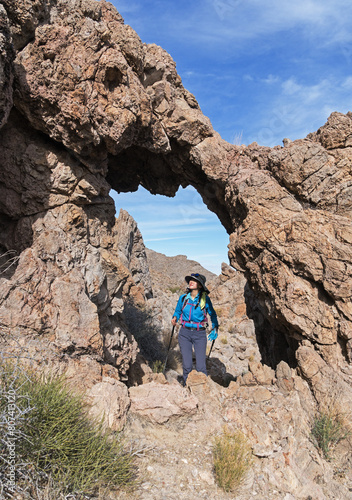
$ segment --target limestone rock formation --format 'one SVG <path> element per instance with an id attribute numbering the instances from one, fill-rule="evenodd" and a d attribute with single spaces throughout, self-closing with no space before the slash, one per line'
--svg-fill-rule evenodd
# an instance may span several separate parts
<path id="1" fill-rule="evenodd" d="M 90 415 L 98 420 L 104 415 L 104 425 L 114 431 L 121 431 L 126 423 L 127 416 L 127 412 L 130 406 L 130 399 L 126 385 L 110 377 L 103 377 L 102 381 L 92 386 L 92 387 L 87 393 L 88 400 L 91 404 Z"/>
<path id="2" fill-rule="evenodd" d="M 150 298 L 153 296 L 152 287 L 152 281 L 149 269 L 149 264 L 147 258 L 147 250 L 144 245 L 143 239 L 136 222 L 127 212 L 121 209 L 118 220 L 117 231 L 115 237 L 116 243 L 121 253 L 120 257 L 126 268 L 130 270 L 134 283 L 140 286 L 143 294 L 146 298 Z"/>
<path id="3" fill-rule="evenodd" d="M 194 97 L 183 86 L 173 60 L 160 46 L 143 44 L 110 3 L 91 0 L 0 0 L 0 229 L 1 264 L 3 269 L 0 286 L 0 320 L 5 344 L 32 340 L 52 347 L 53 358 L 71 364 L 85 356 L 114 369 L 116 378 L 128 379 L 128 371 L 137 354 L 137 346 L 130 333 L 123 315 L 128 301 L 135 308 L 143 305 L 151 292 L 135 227 L 130 234 L 136 246 L 129 257 L 126 253 L 132 243 L 119 222 L 108 190 L 135 191 L 140 184 L 151 192 L 173 196 L 180 186 L 194 185 L 209 209 L 215 212 L 230 235 L 229 255 L 231 265 L 245 276 L 245 310 L 253 325 L 261 356 L 273 369 L 284 359 L 308 381 L 318 402 L 328 392 L 342 393 L 345 410 L 352 414 L 352 309 L 351 146 L 352 114 L 333 113 L 324 126 L 304 139 L 286 143 L 285 147 L 233 146 L 222 140 L 202 113 Z"/>

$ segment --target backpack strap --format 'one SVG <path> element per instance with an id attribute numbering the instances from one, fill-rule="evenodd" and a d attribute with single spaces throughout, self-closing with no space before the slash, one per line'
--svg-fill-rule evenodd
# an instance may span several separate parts
<path id="1" fill-rule="evenodd" d="M 206 311 L 205 304 L 204 302 L 204 307 L 202 308 L 203 312 L 204 318 L 201 322 L 194 322 L 191 320 L 192 308 L 193 307 L 197 308 L 200 303 L 202 307 L 203 298 L 203 296 L 206 293 L 202 294 L 204 293 L 200 294 L 196 305 L 190 303 L 190 307 L 189 318 L 184 320 L 183 315 L 183 311 L 186 306 L 189 302 L 187 298 L 188 294 L 184 294 L 183 299 L 182 309 L 181 316 L 181 324 L 184 328 L 186 323 L 193 323 L 198 326 L 197 327 L 197 331 L 199 331 L 200 324 L 202 326 L 207 326 L 207 315 Z M 205 298 L 205 302 L 206 302 L 206 296 Z"/>

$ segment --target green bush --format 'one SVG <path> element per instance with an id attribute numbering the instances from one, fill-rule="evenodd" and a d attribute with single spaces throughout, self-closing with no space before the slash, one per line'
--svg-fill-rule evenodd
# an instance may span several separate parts
<path id="1" fill-rule="evenodd" d="M 161 373 L 163 372 L 164 364 L 161 360 L 157 360 L 153 362 L 152 367 L 152 371 L 155 373 Z"/>
<path id="2" fill-rule="evenodd" d="M 6 394 L 10 388 L 16 395 L 17 416 L 16 421 L 16 459 L 18 463 L 24 463 L 28 469 L 38 477 L 52 478 L 55 483 L 60 485 L 62 492 L 91 493 L 102 487 L 115 487 L 132 483 L 135 473 L 132 454 L 124 451 L 123 442 L 118 435 L 103 431 L 102 423 L 92 420 L 88 415 L 89 410 L 81 395 L 74 394 L 70 391 L 62 377 L 50 376 L 46 378 L 29 373 L 7 364 L 1 367 L 1 377 L 0 412 L 7 405 Z M 0 472 L 7 464 L 0 462 Z"/>
<path id="3" fill-rule="evenodd" d="M 253 462 L 251 447 L 246 437 L 239 431 L 231 433 L 226 428 L 221 436 L 216 437 L 213 450 L 215 478 L 218 485 L 227 492 L 235 492 L 242 483 Z"/>
<path id="4" fill-rule="evenodd" d="M 349 436 L 350 432 L 344 425 L 342 416 L 331 408 L 321 412 L 315 417 L 311 433 L 316 445 L 321 451 L 326 460 L 331 460 L 331 451 L 338 443 Z"/>

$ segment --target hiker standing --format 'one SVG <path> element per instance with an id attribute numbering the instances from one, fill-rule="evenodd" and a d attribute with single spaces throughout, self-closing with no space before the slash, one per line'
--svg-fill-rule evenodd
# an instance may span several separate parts
<path id="1" fill-rule="evenodd" d="M 171 321 L 174 327 L 180 318 L 181 326 L 178 337 L 182 358 L 183 368 L 183 378 L 185 383 L 189 374 L 192 370 L 193 362 L 193 347 L 195 352 L 196 362 L 196 370 L 207 375 L 206 364 L 206 353 L 207 337 L 206 333 L 207 319 L 207 314 L 209 314 L 212 324 L 212 330 L 208 337 L 209 341 L 217 339 L 218 322 L 216 313 L 208 296 L 209 291 L 205 285 L 206 279 L 203 275 L 195 273 L 185 277 L 185 281 L 188 283 L 187 293 L 180 296 L 173 316 Z"/>

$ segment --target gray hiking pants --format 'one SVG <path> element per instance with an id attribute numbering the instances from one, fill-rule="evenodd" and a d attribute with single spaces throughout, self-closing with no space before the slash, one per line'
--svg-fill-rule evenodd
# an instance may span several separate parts
<path id="1" fill-rule="evenodd" d="M 182 326 L 178 335 L 178 339 L 182 357 L 183 367 L 183 374 L 184 382 L 186 382 L 188 375 L 192 370 L 193 364 L 193 357 L 192 352 L 194 347 L 194 349 L 196 360 L 196 370 L 207 375 L 206 364 L 206 353 L 207 337 L 205 329 L 200 329 L 198 332 L 197 329 L 188 329 Z"/>

